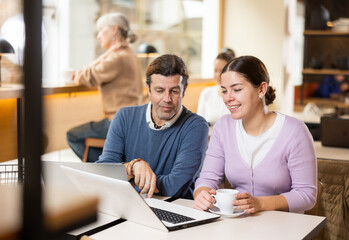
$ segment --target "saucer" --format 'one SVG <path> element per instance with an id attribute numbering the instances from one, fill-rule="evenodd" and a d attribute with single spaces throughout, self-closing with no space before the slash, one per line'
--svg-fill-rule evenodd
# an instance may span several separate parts
<path id="1" fill-rule="evenodd" d="M 210 212 L 221 216 L 227 218 L 233 218 L 238 217 L 244 214 L 245 213 L 244 210 L 235 210 L 234 213 L 230 214 L 221 213 L 219 209 L 215 208 L 213 209 L 209 209 Z"/>

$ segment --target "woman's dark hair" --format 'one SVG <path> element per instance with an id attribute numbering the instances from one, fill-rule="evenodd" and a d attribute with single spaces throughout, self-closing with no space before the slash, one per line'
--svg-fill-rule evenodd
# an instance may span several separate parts
<path id="1" fill-rule="evenodd" d="M 266 82 L 268 85 L 267 90 L 265 96 L 265 101 L 266 105 L 272 104 L 276 96 L 275 91 L 269 84 L 270 81 L 268 72 L 265 66 L 262 61 L 257 58 L 253 56 L 242 56 L 233 59 L 222 69 L 222 74 L 228 71 L 236 72 L 244 76 L 254 87 L 258 88 L 262 82 Z"/>
<path id="2" fill-rule="evenodd" d="M 233 49 L 227 47 L 223 47 L 220 52 L 222 53 L 225 52 L 233 52 L 235 56 L 235 53 Z"/>
<path id="3" fill-rule="evenodd" d="M 171 54 L 166 54 L 159 57 L 158 57 L 151 62 L 147 68 L 146 73 L 146 83 L 149 87 L 150 90 L 151 80 L 151 76 L 154 74 L 159 74 L 167 77 L 168 76 L 173 76 L 178 74 L 178 75 L 182 76 L 182 83 L 184 87 L 184 92 L 186 88 L 188 83 L 188 79 L 189 77 L 187 68 L 183 60 L 179 57 L 175 55 Z"/>
<path id="4" fill-rule="evenodd" d="M 216 59 L 218 59 L 223 60 L 228 63 L 229 62 L 233 59 L 235 58 L 235 53 L 231 51 L 225 51 L 227 52 L 222 52 L 217 55 Z"/>

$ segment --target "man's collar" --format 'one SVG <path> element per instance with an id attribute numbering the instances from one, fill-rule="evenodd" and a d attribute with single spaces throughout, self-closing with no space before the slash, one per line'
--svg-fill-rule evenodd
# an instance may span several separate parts
<path id="1" fill-rule="evenodd" d="M 155 125 L 152 119 L 151 111 L 152 107 L 152 103 L 150 101 L 147 107 L 146 114 L 146 121 L 150 128 L 154 130 L 162 130 L 166 129 L 170 127 L 174 124 L 181 114 L 183 110 L 183 105 L 181 105 L 181 107 L 178 113 L 172 118 L 168 121 L 166 121 L 164 125 L 159 128 L 155 128 Z"/>

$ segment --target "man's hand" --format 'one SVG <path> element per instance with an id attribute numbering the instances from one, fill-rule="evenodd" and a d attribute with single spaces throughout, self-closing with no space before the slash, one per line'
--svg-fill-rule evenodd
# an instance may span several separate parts
<path id="1" fill-rule="evenodd" d="M 141 189 L 141 194 L 147 193 L 148 191 L 148 197 L 152 197 L 153 193 L 157 193 L 159 192 L 157 188 L 156 187 L 156 176 L 149 165 L 146 161 L 138 161 L 133 165 L 132 170 L 134 174 L 134 181 L 137 186 Z"/>

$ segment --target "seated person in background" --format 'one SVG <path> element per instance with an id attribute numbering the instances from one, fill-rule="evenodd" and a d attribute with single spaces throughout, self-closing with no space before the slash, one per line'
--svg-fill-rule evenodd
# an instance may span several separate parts
<path id="1" fill-rule="evenodd" d="M 67 132 L 67 141 L 69 145 L 78 157 L 82 159 L 85 147 L 85 138 L 105 138 L 112 119 L 119 108 L 131 105 L 138 105 L 143 103 L 143 85 L 138 61 L 136 56 L 126 41 L 135 42 L 135 35 L 130 33 L 129 23 L 126 17 L 119 13 L 111 13 L 98 18 L 97 25 L 99 31 L 97 37 L 100 42 L 102 47 L 108 50 L 96 60 L 81 70 L 74 73 L 74 81 L 80 84 L 91 87 L 97 85 L 102 97 L 103 106 L 106 118 L 97 122 L 93 121 L 76 127 L 71 129 Z M 90 148 L 87 161 L 90 162 L 95 162 L 103 150 L 99 148 Z"/>
<path id="2" fill-rule="evenodd" d="M 207 87 L 203 89 L 200 95 L 198 103 L 197 114 L 198 114 L 205 118 L 208 123 L 212 126 L 219 118 L 225 114 L 229 114 L 229 111 L 224 104 L 222 99 L 222 95 L 220 89 L 220 74 L 224 66 L 231 60 L 235 57 L 235 53 L 232 51 L 226 51 L 226 52 L 219 53 L 214 62 L 214 79 L 216 82 L 216 86 Z"/>
<path id="3" fill-rule="evenodd" d="M 280 210 L 301 213 L 313 207 L 316 201 L 317 187 L 317 161 L 312 138 L 305 124 L 301 121 L 277 112 L 269 112 L 266 106 L 272 103 L 275 98 L 275 91 L 269 84 L 269 76 L 265 65 L 258 59 L 252 56 L 243 56 L 234 59 L 224 67 L 221 76 L 221 87 L 223 95 L 223 99 L 231 114 L 224 116 L 214 125 L 203 166 L 200 175 L 195 184 L 194 201 L 194 208 L 205 210 L 212 207 L 215 199 L 210 195 L 215 193 L 225 175 L 231 186 L 239 191 L 235 203 L 236 209 L 242 209 L 248 213 L 254 213 L 265 210 Z"/>
<path id="4" fill-rule="evenodd" d="M 325 98 L 330 98 L 332 94 L 337 94 L 335 95 L 341 94 L 347 91 L 349 91 L 349 85 L 348 83 L 344 81 L 346 76 L 342 75 L 329 75 L 328 77 L 327 75 L 319 85 L 314 94 L 314 97 Z"/>
<path id="5" fill-rule="evenodd" d="M 192 198 L 193 185 L 203 161 L 208 139 L 208 124 L 201 116 L 191 112 L 182 105 L 182 101 L 187 85 L 188 71 L 182 59 L 174 55 L 167 54 L 154 59 L 149 65 L 146 71 L 146 82 L 151 102 L 142 106 L 135 106 L 122 108 L 116 113 L 109 130 L 103 152 L 99 159 L 98 163 L 124 163 L 129 177 L 133 178 L 141 193 L 148 193 L 149 198 L 155 193 L 164 196 L 171 196 L 187 198 Z"/>

